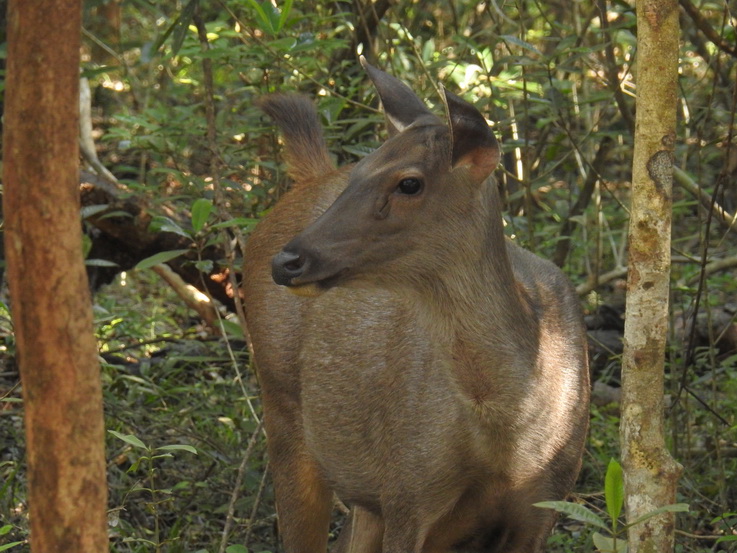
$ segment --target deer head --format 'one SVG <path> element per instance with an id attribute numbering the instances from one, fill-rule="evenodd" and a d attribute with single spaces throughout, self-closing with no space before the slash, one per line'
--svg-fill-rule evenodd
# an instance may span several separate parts
<path id="1" fill-rule="evenodd" d="M 449 119 L 444 125 L 403 82 L 371 66 L 362 59 L 362 63 L 376 87 L 385 111 L 390 137 L 382 146 L 359 162 L 351 171 L 348 186 L 325 213 L 292 240 L 272 260 L 273 281 L 300 295 L 316 295 L 336 285 L 383 284 L 416 285 L 458 262 L 457 256 L 478 255 L 480 241 L 488 239 L 489 218 L 499 217 L 495 194 L 488 194 L 495 186 L 486 181 L 500 160 L 500 148 L 489 126 L 475 107 L 450 92 L 443 91 Z M 494 239 L 504 242 L 500 230 Z"/>

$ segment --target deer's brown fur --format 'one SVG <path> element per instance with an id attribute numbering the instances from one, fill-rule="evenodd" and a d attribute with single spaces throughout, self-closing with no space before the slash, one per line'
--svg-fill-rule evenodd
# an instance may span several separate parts
<path id="1" fill-rule="evenodd" d="M 262 388 L 264 412 L 282 538 L 287 552 L 325 552 L 333 491 L 353 510 L 336 546 L 340 552 L 407 553 L 459 551 L 540 552 L 554 520 L 552 512 L 531 506 L 538 501 L 564 499 L 578 472 L 587 425 L 589 389 L 585 339 L 577 299 L 564 275 L 554 266 L 504 239 L 497 187 L 489 177 L 500 156 L 499 147 L 482 116 L 471 105 L 446 92 L 450 121 L 444 124 L 403 84 L 377 69 L 366 66 L 381 96 L 393 136 L 355 166 L 337 170 L 331 165 L 312 104 L 300 96 L 270 96 L 261 103 L 284 132 L 290 173 L 297 182 L 250 236 L 246 253 L 244 283 L 247 322 Z M 291 289 L 314 297 L 289 294 Z"/>

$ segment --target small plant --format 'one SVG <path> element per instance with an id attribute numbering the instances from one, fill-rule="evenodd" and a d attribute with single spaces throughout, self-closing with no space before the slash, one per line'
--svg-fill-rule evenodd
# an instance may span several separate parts
<path id="1" fill-rule="evenodd" d="M 737 512 L 727 512 L 713 519 L 711 524 L 718 524 L 724 528 L 724 532 L 729 533 L 717 539 L 716 543 L 729 542 L 737 542 L 737 536 L 734 532 L 737 527 Z"/>
<path id="2" fill-rule="evenodd" d="M 146 540 L 150 546 L 155 547 L 156 551 L 160 551 L 163 544 L 160 538 L 160 530 L 159 509 L 160 505 L 168 500 L 171 490 L 158 488 L 156 480 L 156 472 L 155 461 L 165 458 L 172 458 L 172 451 L 186 451 L 197 455 L 197 450 L 192 446 L 184 444 L 176 444 L 154 447 L 147 445 L 133 434 L 124 434 L 108 429 L 109 433 L 127 444 L 145 452 L 131 465 L 128 471 L 133 473 L 142 467 L 146 475 L 147 486 L 137 486 L 130 491 L 146 491 L 152 496 L 146 507 L 153 516 L 154 526 L 152 540 Z M 117 512 L 113 511 L 113 521 Z"/>
<path id="3" fill-rule="evenodd" d="M 660 514 L 668 512 L 684 512 L 689 510 L 688 505 L 683 503 L 671 504 L 654 510 L 628 524 L 621 524 L 619 519 L 624 503 L 624 495 L 623 474 L 621 466 L 616 460 L 610 459 L 605 478 L 605 495 L 606 509 L 609 516 L 609 524 L 600 516 L 585 506 L 564 501 L 551 501 L 536 503 L 537 507 L 553 509 L 574 519 L 594 526 L 605 533 L 596 530 L 593 534 L 593 544 L 600 553 L 627 553 L 627 544 L 626 533 L 627 529 Z"/>
<path id="4" fill-rule="evenodd" d="M 4 543 L 0 545 L 0 552 L 6 551 L 16 546 L 26 543 L 25 541 L 16 541 L 8 543 Z M 9 524 L 0 527 L 0 537 L 4 536 L 8 534 L 13 530 L 13 526 Z"/>

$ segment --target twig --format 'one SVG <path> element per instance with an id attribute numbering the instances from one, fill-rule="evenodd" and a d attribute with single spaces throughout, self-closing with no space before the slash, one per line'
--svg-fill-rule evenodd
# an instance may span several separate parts
<path id="1" fill-rule="evenodd" d="M 354 41 L 351 48 L 348 48 L 339 53 L 330 63 L 330 67 L 334 67 L 339 66 L 341 61 L 355 57 L 357 46 L 362 43 L 365 47 L 364 52 L 370 61 L 373 56 L 373 51 L 371 42 L 382 19 L 393 3 L 388 0 L 379 0 L 375 2 L 373 0 L 369 0 L 365 9 L 362 9 L 360 3 L 356 3 L 358 21 L 355 27 Z"/>
<path id="2" fill-rule="evenodd" d="M 80 110 L 79 127 L 80 136 L 79 139 L 80 151 L 87 162 L 101 178 L 93 184 L 116 198 L 120 188 L 122 188 L 115 176 L 103 165 L 98 156 L 92 135 L 91 104 L 91 93 L 88 79 L 80 78 L 80 99 L 79 106 Z"/>
<path id="3" fill-rule="evenodd" d="M 578 198 L 574 204 L 570 209 L 568 216 L 562 226 L 560 232 L 561 239 L 558 242 L 552 260 L 559 267 L 563 266 L 570 250 L 571 236 L 573 228 L 573 218 L 583 213 L 589 203 L 595 189 L 596 182 L 601 178 L 601 171 L 610 151 L 614 145 L 614 141 L 609 137 L 604 137 L 597 151 L 594 159 L 590 166 L 587 176 Z"/>
<path id="4" fill-rule="evenodd" d="M 217 136 L 217 131 L 215 119 L 214 84 L 212 66 L 212 61 L 208 56 L 204 55 L 201 61 L 205 94 L 204 104 L 206 119 L 206 129 L 207 145 L 209 150 L 208 163 L 208 169 L 213 179 L 217 180 L 217 166 L 219 149 L 216 138 Z M 209 42 L 207 36 L 207 30 L 201 15 L 198 3 L 192 18 L 196 28 L 202 52 L 206 55 L 209 50 Z"/>
<path id="5" fill-rule="evenodd" d="M 501 19 L 505 21 L 512 26 L 516 26 L 516 22 L 514 22 L 511 18 L 506 15 L 495 0 L 492 0 L 489 5 L 493 8 L 493 10 Z"/>
<path id="6" fill-rule="evenodd" d="M 726 427 L 731 427 L 732 425 L 719 413 L 687 385 L 684 384 L 677 392 L 676 396 L 672 400 L 671 408 L 674 408 L 679 400 L 682 392 L 684 390 L 696 400 L 704 409 L 710 413 L 720 422 Z"/>
<path id="7" fill-rule="evenodd" d="M 680 398 L 682 391 L 686 391 L 701 403 L 704 408 L 727 427 L 729 422 L 692 391 L 686 383 L 687 373 L 695 347 L 696 321 L 699 311 L 701 297 L 705 291 L 707 259 L 710 245 L 708 238 L 712 220 L 717 213 L 715 207 L 719 204 L 715 203 L 721 188 L 724 188 L 727 175 L 727 161 L 725 158 L 725 169 L 719 174 L 708 206 L 703 237 L 707 237 L 704 242 L 700 263 L 701 267 L 691 320 L 691 326 L 688 343 L 684 357 L 684 365 L 676 398 Z M 727 159 L 729 156 L 729 152 L 733 139 L 735 116 L 737 112 L 737 83 L 736 81 L 733 90 L 729 127 L 726 142 L 729 145 L 727 149 Z M 730 230 L 734 223 L 734 216 L 729 226 Z"/>
<path id="8" fill-rule="evenodd" d="M 680 4 L 695 24 L 714 45 L 724 52 L 736 58 L 737 58 L 737 47 L 727 41 L 714 30 L 708 22 L 701 14 L 700 10 L 691 3 L 690 0 L 679 0 Z"/>
<path id="9" fill-rule="evenodd" d="M 249 441 L 243 458 L 239 467 L 235 483 L 232 491 L 227 513 L 226 519 L 219 548 L 217 553 L 224 553 L 227 545 L 227 541 L 234 521 L 235 504 L 238 498 L 246 468 L 252 452 L 257 442 L 262 430 L 262 424 L 260 420 Z"/>
<path id="10" fill-rule="evenodd" d="M 729 230 L 734 229 L 737 222 L 737 213 L 731 214 L 720 205 L 697 183 L 684 171 L 678 167 L 674 167 L 674 177 L 677 183 L 689 192 L 707 209 L 711 210 L 718 221 Z"/>
<path id="11" fill-rule="evenodd" d="M 13 386 L 0 396 L 0 400 L 3 400 L 10 396 L 21 384 L 21 382 L 19 379 Z"/>
<path id="12" fill-rule="evenodd" d="M 247 545 L 250 540 L 253 527 L 253 523 L 256 517 L 257 511 L 261 501 L 267 480 L 269 469 L 268 463 L 267 464 L 261 479 L 258 491 L 253 504 L 245 534 L 244 543 Z"/>
<path id="13" fill-rule="evenodd" d="M 380 113 L 380 110 L 355 100 L 338 92 L 335 88 L 331 88 L 325 84 L 328 79 L 321 81 L 307 73 L 295 63 L 291 57 L 284 58 L 266 43 L 251 33 L 250 38 L 262 48 L 271 54 L 275 59 L 279 59 L 286 64 L 287 67 L 298 74 L 307 81 L 330 93 L 331 96 L 339 98 L 352 105 L 370 112 Z M 223 0 L 217 0 L 219 5 L 240 25 L 241 29 L 248 30 L 251 26 L 242 21 L 230 8 Z M 241 36 L 238 37 L 245 46 L 250 46 L 246 40 Z M 246 78 L 242 76 L 240 77 L 245 84 L 249 84 Z"/>
<path id="14" fill-rule="evenodd" d="M 576 288 L 577 294 L 581 296 L 585 295 L 600 286 L 627 275 L 627 267 L 620 267 L 599 275 L 592 275 L 585 283 L 579 284 Z M 732 268 L 737 266 L 737 256 L 731 256 L 707 264 L 702 269 L 704 276 L 708 276 L 715 273 Z M 683 258 L 673 258 L 671 262 L 678 263 L 689 263 L 694 261 Z M 696 284 L 701 278 L 701 273 L 688 281 L 688 284 Z"/>
<path id="15" fill-rule="evenodd" d="M 580 284 L 576 287 L 576 291 L 579 296 L 585 295 L 602 285 L 617 279 L 625 277 L 627 274 L 627 267 L 620 267 L 599 275 L 593 275 L 584 283 Z"/>
<path id="16" fill-rule="evenodd" d="M 207 130 L 207 144 L 210 154 L 209 170 L 212 181 L 218 215 L 221 220 L 226 221 L 232 217 L 225 208 L 226 202 L 220 183 L 219 173 L 222 163 L 217 137 L 216 114 L 214 98 L 214 85 L 211 60 L 207 57 L 203 57 L 202 64 L 205 92 L 205 107 Z M 233 292 L 233 301 L 247 344 L 249 339 L 245 323 L 245 316 L 239 294 L 239 287 L 235 277 L 235 270 L 233 263 L 235 256 L 230 242 L 230 236 L 222 230 L 222 243 L 230 266 L 229 279 Z M 226 338 L 225 343 L 244 397 L 255 421 L 260 421 L 245 386 L 243 377 L 227 336 L 220 313 L 217 312 L 219 325 L 222 335 Z M 198 6 L 193 15 L 193 22 L 197 30 L 201 48 L 206 53 L 209 49 L 207 31 Z M 244 239 L 240 235 L 241 245 Z"/>
<path id="17" fill-rule="evenodd" d="M 609 23 L 607 17 L 607 11 L 606 0 L 599 0 L 598 5 L 600 12 L 600 20 L 603 31 L 610 33 L 610 38 L 605 45 L 605 50 L 607 79 L 622 117 L 630 132 L 634 137 L 635 123 L 631 107 L 627 103 L 621 85 L 619 77 L 619 69 L 616 60 L 614 49 L 613 33 L 609 27 Z"/>
<path id="18" fill-rule="evenodd" d="M 700 535 L 686 532 L 686 531 L 675 529 L 675 533 L 686 537 L 698 540 L 716 540 L 724 537 L 724 535 Z"/>

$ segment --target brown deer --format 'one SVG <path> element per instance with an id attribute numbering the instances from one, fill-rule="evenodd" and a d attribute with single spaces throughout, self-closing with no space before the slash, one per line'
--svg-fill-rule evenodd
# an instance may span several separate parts
<path id="1" fill-rule="evenodd" d="M 334 493 L 352 509 L 335 549 L 345 553 L 541 552 L 554 520 L 554 512 L 532 506 L 539 501 L 564 499 L 579 471 L 588 418 L 589 383 L 585 337 L 577 297 L 563 274 L 554 265 L 518 247 L 504 237 L 497 186 L 490 177 L 500 158 L 500 148 L 484 118 L 471 104 L 445 91 L 449 122 L 437 118 L 405 84 L 362 61 L 381 97 L 391 136 L 382 146 L 352 167 L 336 169 L 330 160 L 314 106 L 301 96 L 275 95 L 261 100 L 261 107 L 275 120 L 284 135 L 289 173 L 296 183 L 255 230 L 247 243 L 244 282 L 247 323 L 262 389 L 264 416 L 282 540 L 287 552 L 325 552 Z"/>

